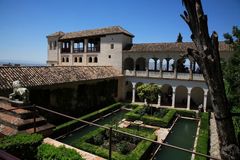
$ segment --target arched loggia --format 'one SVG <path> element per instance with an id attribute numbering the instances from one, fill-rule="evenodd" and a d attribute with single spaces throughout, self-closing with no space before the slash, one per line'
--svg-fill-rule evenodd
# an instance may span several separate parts
<path id="1" fill-rule="evenodd" d="M 129 57 L 125 59 L 124 62 L 124 70 L 134 70 L 134 60 L 131 58 Z"/>

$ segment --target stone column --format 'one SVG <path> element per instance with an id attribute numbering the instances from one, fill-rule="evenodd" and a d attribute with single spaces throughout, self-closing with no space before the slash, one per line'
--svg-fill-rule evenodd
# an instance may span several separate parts
<path id="1" fill-rule="evenodd" d="M 172 92 L 173 90 L 172 95 L 172 106 L 174 109 L 175 105 L 175 97 L 176 87 L 172 87 Z"/>
<path id="2" fill-rule="evenodd" d="M 84 39 L 84 52 L 86 53 L 88 50 L 88 39 Z"/>
<path id="3" fill-rule="evenodd" d="M 156 106 L 160 107 L 161 105 L 161 97 L 162 96 L 158 95 L 158 105 Z"/>
<path id="4" fill-rule="evenodd" d="M 159 59 L 160 66 L 159 70 L 160 78 L 162 78 L 162 62 L 160 58 Z"/>
<path id="5" fill-rule="evenodd" d="M 61 54 L 62 46 L 62 42 L 58 42 L 58 65 L 61 64 L 62 60 L 61 59 Z"/>
<path id="6" fill-rule="evenodd" d="M 191 92 L 192 88 L 187 88 L 188 92 L 187 101 L 187 110 L 190 110 L 190 104 L 191 96 Z"/>
<path id="7" fill-rule="evenodd" d="M 207 99 L 208 89 L 204 89 L 204 97 L 203 106 L 204 112 L 206 112 L 207 104 Z"/>
<path id="8" fill-rule="evenodd" d="M 72 39 L 70 42 L 70 53 L 73 53 L 74 43 L 74 41 Z"/>
<path id="9" fill-rule="evenodd" d="M 190 61 L 189 74 L 189 79 L 192 80 L 193 80 L 193 76 L 192 67 L 192 62 Z"/>
<path id="10" fill-rule="evenodd" d="M 133 82 L 132 85 L 132 103 L 135 103 L 135 89 L 136 83 Z"/>
<path id="11" fill-rule="evenodd" d="M 174 78 L 177 79 L 177 60 L 175 60 L 174 63 Z"/>
<path id="12" fill-rule="evenodd" d="M 146 72 L 146 77 L 149 77 L 149 59 L 146 59 L 146 64 L 145 68 Z"/>
<path id="13" fill-rule="evenodd" d="M 134 59 L 134 65 L 133 63 L 134 67 L 133 65 L 134 69 L 133 67 L 134 76 L 136 76 L 136 61 Z"/>
<path id="14" fill-rule="evenodd" d="M 170 59 L 168 58 L 166 58 L 167 65 L 166 63 L 167 66 L 165 67 L 167 67 L 167 71 L 169 71 L 169 63 Z"/>
<path id="15" fill-rule="evenodd" d="M 196 68 L 196 63 L 197 62 L 193 61 L 193 72 L 195 72 Z"/>

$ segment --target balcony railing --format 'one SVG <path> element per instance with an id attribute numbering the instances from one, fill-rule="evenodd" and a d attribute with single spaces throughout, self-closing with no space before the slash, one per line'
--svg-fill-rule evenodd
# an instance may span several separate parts
<path id="1" fill-rule="evenodd" d="M 100 52 L 100 47 L 88 47 L 87 52 Z"/>
<path id="2" fill-rule="evenodd" d="M 84 48 L 74 48 L 73 51 L 73 53 L 80 53 L 84 52 Z"/>
<path id="3" fill-rule="evenodd" d="M 202 74 L 193 73 L 191 77 L 191 74 L 189 73 L 180 73 L 174 74 L 174 72 L 162 72 L 162 75 L 161 72 L 157 71 L 156 72 L 154 71 L 139 71 L 129 70 L 125 70 L 124 73 L 124 75 L 129 76 L 143 77 L 158 78 L 169 79 L 173 79 L 190 80 L 195 80 L 204 81 L 204 78 Z"/>
<path id="4" fill-rule="evenodd" d="M 61 48 L 61 53 L 70 53 L 70 48 Z"/>

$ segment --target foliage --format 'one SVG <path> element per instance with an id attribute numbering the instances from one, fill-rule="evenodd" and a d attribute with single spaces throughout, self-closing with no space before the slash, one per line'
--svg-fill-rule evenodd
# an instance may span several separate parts
<path id="1" fill-rule="evenodd" d="M 0 149 L 5 150 L 11 154 L 12 154 L 21 159 L 30 160 L 34 159 L 34 158 L 37 153 L 37 147 L 42 143 L 43 137 L 42 135 L 38 134 L 16 134 L 18 135 L 11 136 L 7 136 L 0 139 Z"/>
<path id="2" fill-rule="evenodd" d="M 76 151 L 72 149 L 66 148 L 64 146 L 56 147 L 52 145 L 47 144 L 43 144 L 38 147 L 37 159 L 40 160 L 72 160 L 83 160 L 83 159 Z"/>
<path id="3" fill-rule="evenodd" d="M 230 44 L 234 51 L 234 53 L 226 63 L 222 63 L 222 67 L 224 68 L 224 76 L 226 92 L 228 99 L 232 106 L 238 106 L 240 103 L 240 69 L 239 71 L 240 65 L 240 28 L 239 28 L 236 26 L 234 26 L 232 30 L 232 35 L 228 33 L 225 33 L 224 36 L 226 40 L 224 41 L 228 44 Z"/>
<path id="4" fill-rule="evenodd" d="M 201 122 L 200 127 L 199 134 L 196 147 L 196 152 L 202 153 L 204 154 L 208 154 L 209 135 L 209 114 L 206 112 L 202 113 L 201 114 Z M 195 159 L 196 160 L 206 160 L 206 158 L 201 156 L 197 156 L 196 154 Z"/>
<path id="5" fill-rule="evenodd" d="M 176 114 L 179 114 L 180 116 L 187 117 L 195 118 L 196 116 L 196 112 L 195 111 L 187 110 L 176 110 Z"/>
<path id="6" fill-rule="evenodd" d="M 179 33 L 177 38 L 176 42 L 180 43 L 183 42 L 183 38 L 181 34 L 182 33 Z"/>
<path id="7" fill-rule="evenodd" d="M 235 131 L 236 136 L 238 140 L 238 143 L 240 143 L 240 117 L 239 116 L 235 116 L 231 119 L 233 119 L 233 123 Z M 232 113 L 235 113 L 240 114 L 240 107 L 236 107 L 236 106 L 232 108 Z"/>
<path id="8" fill-rule="evenodd" d="M 120 103 L 116 103 L 111 105 L 96 111 L 83 116 L 77 119 L 82 120 L 86 120 L 90 121 L 100 117 L 101 116 L 114 110 L 118 109 L 123 105 Z M 60 125 L 55 128 L 54 133 L 56 135 L 64 133 L 66 130 L 73 129 L 80 126 L 82 123 L 76 120 L 71 120 L 71 121 L 64 123 Z"/>
<path id="9" fill-rule="evenodd" d="M 171 121 L 174 117 L 176 112 L 176 110 L 172 109 L 164 109 L 168 112 L 162 117 L 156 117 L 151 115 L 147 115 L 143 113 L 142 115 L 141 111 L 143 110 L 143 106 L 140 106 L 138 107 L 130 112 L 129 111 L 126 115 L 125 113 L 125 118 L 128 120 L 134 121 L 135 120 L 142 120 L 144 123 L 145 124 L 153 125 L 163 127 L 167 127 Z"/>
<path id="10" fill-rule="evenodd" d="M 88 140 L 105 131 L 105 129 L 101 128 L 99 128 L 87 134 L 73 144 L 76 147 L 86 151 L 100 156 L 106 158 L 108 158 L 109 150 L 100 146 L 98 146 L 91 144 L 87 142 Z M 135 149 L 127 154 L 128 155 L 125 155 L 119 152 L 115 151 L 112 152 L 112 159 L 115 160 L 137 160 L 141 159 L 147 155 L 149 155 L 149 150 L 153 144 L 154 143 L 148 142 L 150 141 L 141 140 L 137 145 Z M 156 139 L 155 133 L 149 134 L 149 132 L 144 132 L 138 131 L 135 129 L 122 128 L 118 128 L 118 130 L 119 130 L 144 137 L 154 140 Z M 131 136 L 131 140 L 128 141 L 138 141 L 138 138 L 132 137 Z M 117 139 L 122 140 L 120 139 L 125 137 L 124 136 L 122 137 L 121 134 L 119 134 Z M 115 132 L 112 133 L 115 134 Z"/>
<path id="11" fill-rule="evenodd" d="M 117 148 L 120 152 L 121 153 L 125 155 L 131 151 L 130 144 L 129 142 L 125 141 L 121 141 L 121 142 L 117 144 Z"/>
<path id="12" fill-rule="evenodd" d="M 158 95 L 159 95 L 161 91 L 160 92 L 160 87 L 158 85 L 154 84 L 143 84 L 137 87 L 137 93 L 140 99 L 146 99 L 148 103 L 149 102 L 152 102 L 158 99 Z"/>

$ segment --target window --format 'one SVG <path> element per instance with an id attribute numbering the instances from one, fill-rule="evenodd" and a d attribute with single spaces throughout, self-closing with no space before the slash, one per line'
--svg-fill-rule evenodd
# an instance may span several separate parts
<path id="1" fill-rule="evenodd" d="M 82 57 L 79 57 L 79 63 L 82 63 Z"/>
<path id="2" fill-rule="evenodd" d="M 87 51 L 88 52 L 100 52 L 100 38 L 91 38 L 93 39 L 89 39 L 88 41 L 87 48 L 88 46 Z"/>
<path id="3" fill-rule="evenodd" d="M 78 61 L 78 57 L 75 57 L 74 60 L 74 62 L 77 62 Z"/>
<path id="4" fill-rule="evenodd" d="M 77 53 L 84 52 L 84 41 L 82 40 L 76 40 L 74 43 L 74 48 L 73 49 L 74 53 Z"/>
<path id="5" fill-rule="evenodd" d="M 69 62 L 69 58 L 67 56 L 66 61 L 67 62 Z"/>
<path id="6" fill-rule="evenodd" d="M 57 41 L 52 42 L 54 43 L 54 50 L 56 50 L 57 46 Z"/>
<path id="7" fill-rule="evenodd" d="M 65 62 L 65 58 L 63 56 L 62 58 L 62 62 Z"/>
<path id="8" fill-rule="evenodd" d="M 111 44 L 111 49 L 114 49 L 114 44 Z"/>
<path id="9" fill-rule="evenodd" d="M 96 56 L 94 59 L 94 63 L 97 63 L 98 62 L 98 58 Z"/>
<path id="10" fill-rule="evenodd" d="M 92 63 L 92 57 L 89 57 L 89 63 Z"/>
<path id="11" fill-rule="evenodd" d="M 109 60 L 111 57 L 111 55 L 108 55 Z"/>
<path id="12" fill-rule="evenodd" d="M 49 45 L 49 50 L 53 50 L 54 45 L 52 40 L 51 42 L 50 40 Z"/>

